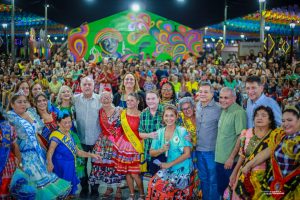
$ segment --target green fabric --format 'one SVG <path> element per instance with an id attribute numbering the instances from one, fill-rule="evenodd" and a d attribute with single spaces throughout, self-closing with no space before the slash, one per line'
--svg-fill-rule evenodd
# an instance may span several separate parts
<path id="1" fill-rule="evenodd" d="M 178 82 L 176 84 L 173 82 L 171 82 L 174 87 L 174 89 L 176 93 L 180 92 L 181 88 L 181 84 L 182 83 Z"/>
<path id="2" fill-rule="evenodd" d="M 289 80 L 299 80 L 300 78 L 300 76 L 299 75 L 294 73 L 295 74 L 290 75 L 286 75 L 286 79 Z"/>
<path id="3" fill-rule="evenodd" d="M 219 163 L 225 164 L 225 163 L 229 157 L 235 146 L 238 137 L 243 129 L 246 129 L 247 122 L 247 118 L 245 110 L 240 106 L 235 103 L 225 110 L 223 109 L 219 120 L 218 129 L 218 133 L 216 145 L 215 156 L 215 161 Z"/>
<path id="4" fill-rule="evenodd" d="M 160 149 L 168 142 L 170 146 L 167 155 L 167 163 L 172 162 L 181 156 L 184 152 L 184 147 L 188 147 L 192 148 L 192 143 L 185 139 L 185 138 L 188 134 L 187 130 L 183 127 L 179 126 L 177 126 L 170 141 L 165 141 L 165 132 L 166 128 L 162 128 L 158 130 L 157 129 L 158 136 L 156 140 L 155 138 L 152 142 L 151 149 L 155 150 L 159 150 Z M 175 172 L 180 169 L 182 174 L 190 174 L 192 170 L 193 166 L 191 157 L 171 167 L 170 170 Z"/>
<path id="5" fill-rule="evenodd" d="M 150 110 L 151 109 L 147 108 L 142 112 L 140 116 L 139 131 L 141 133 L 150 133 L 155 131 L 163 127 L 162 120 L 162 116 L 164 108 L 163 105 L 159 104 L 158 107 L 158 108 L 154 116 L 151 115 Z M 151 160 L 149 159 L 151 158 L 149 155 L 149 150 L 151 146 L 152 139 L 145 139 L 144 142 L 145 159 Z"/>
<path id="6" fill-rule="evenodd" d="M 238 83 L 237 84 L 236 80 L 234 80 L 231 82 L 227 81 L 227 79 L 224 79 L 224 84 L 227 88 L 228 87 L 232 89 L 236 89 L 234 88 L 236 87 Z"/>
<path id="7" fill-rule="evenodd" d="M 72 77 L 72 81 L 76 81 L 78 78 L 83 72 L 82 70 L 76 70 L 78 71 L 72 70 L 71 73 Z"/>
<path id="8" fill-rule="evenodd" d="M 78 178 L 81 178 L 85 176 L 84 169 L 84 158 L 77 156 L 76 157 L 76 174 Z M 75 143 L 79 150 L 82 150 L 81 142 L 80 142 L 79 138 L 75 132 L 71 131 L 71 135 L 74 140 Z"/>
<path id="9" fill-rule="evenodd" d="M 52 93 L 58 94 L 59 91 L 62 86 L 62 84 L 58 81 L 57 80 L 57 84 L 55 84 L 52 82 L 50 82 L 49 86 L 51 94 Z"/>

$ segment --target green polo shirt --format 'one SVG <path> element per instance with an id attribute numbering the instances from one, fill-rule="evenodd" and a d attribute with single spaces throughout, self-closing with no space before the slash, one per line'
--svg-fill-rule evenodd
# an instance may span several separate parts
<path id="1" fill-rule="evenodd" d="M 247 118 L 245 110 L 240 106 L 238 104 L 234 103 L 229 107 L 225 110 L 225 109 L 222 110 L 218 125 L 218 132 L 216 145 L 215 156 L 215 161 L 224 165 L 227 160 L 232 152 L 235 146 L 237 140 L 240 134 L 243 129 L 246 129 L 247 122 Z"/>

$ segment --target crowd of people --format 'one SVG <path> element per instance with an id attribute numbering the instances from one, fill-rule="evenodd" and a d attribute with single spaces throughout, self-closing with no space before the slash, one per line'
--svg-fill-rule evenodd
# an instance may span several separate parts
<path id="1" fill-rule="evenodd" d="M 285 61 L 285 57 L 275 54 L 267 61 L 261 52 L 257 56 L 252 53 L 243 58 L 232 57 L 225 61 L 218 53 L 203 51 L 198 58 L 192 54 L 180 63 L 169 61 L 160 62 L 148 55 L 143 59 L 136 58 L 122 63 L 121 59 L 105 58 L 100 63 L 91 63 L 85 60 L 74 62 L 70 52 L 59 49 L 50 59 L 34 54 L 32 60 L 20 59 L 15 62 L 9 57 L 2 54 L 0 68 L 1 96 L 0 173 L 0 199 L 69 199 L 78 198 L 99 198 L 99 186 L 107 188 L 101 198 L 110 198 L 114 193 L 115 199 L 123 199 L 122 186 L 126 182 L 130 192 L 127 200 L 184 199 L 297 199 L 300 195 L 300 65 L 294 58 L 291 64 Z M 91 157 L 91 169 L 89 173 L 87 169 L 88 161 Z M 139 193 L 136 197 L 134 184 Z M 142 180 L 149 180 L 147 186 Z"/>

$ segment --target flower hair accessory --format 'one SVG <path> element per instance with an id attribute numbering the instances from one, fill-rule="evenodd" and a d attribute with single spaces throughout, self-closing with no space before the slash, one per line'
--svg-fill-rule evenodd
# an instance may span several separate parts
<path id="1" fill-rule="evenodd" d="M 160 83 L 160 87 L 162 87 L 166 82 L 167 84 L 168 80 L 167 78 L 163 78 Z"/>
<path id="2" fill-rule="evenodd" d="M 104 91 L 107 92 L 111 92 L 113 91 L 109 88 L 104 88 L 103 92 Z"/>

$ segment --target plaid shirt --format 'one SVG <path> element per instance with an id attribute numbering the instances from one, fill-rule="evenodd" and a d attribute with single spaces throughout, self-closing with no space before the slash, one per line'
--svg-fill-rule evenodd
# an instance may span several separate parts
<path id="1" fill-rule="evenodd" d="M 157 110 L 157 111 L 153 117 L 151 113 L 149 108 L 147 108 L 141 113 L 140 117 L 139 132 L 142 133 L 150 133 L 155 131 L 163 127 L 162 121 L 162 117 L 164 108 L 163 105 L 159 104 Z M 145 159 L 146 159 L 150 160 L 149 152 L 151 145 L 152 139 L 144 139 Z"/>
<path id="2" fill-rule="evenodd" d="M 287 141 L 297 141 L 297 137 L 298 139 L 300 135 L 300 132 L 298 132 L 292 135 L 285 135 L 281 142 L 278 146 L 275 151 L 275 157 L 280 168 L 283 176 L 284 177 L 298 167 L 297 160 L 296 162 L 295 157 L 293 158 L 291 158 L 287 155 L 288 154 L 283 152 L 283 148 L 287 149 Z M 293 150 L 293 154 L 296 155 L 300 153 L 300 147 L 299 138 L 298 141 L 294 146 Z"/>

